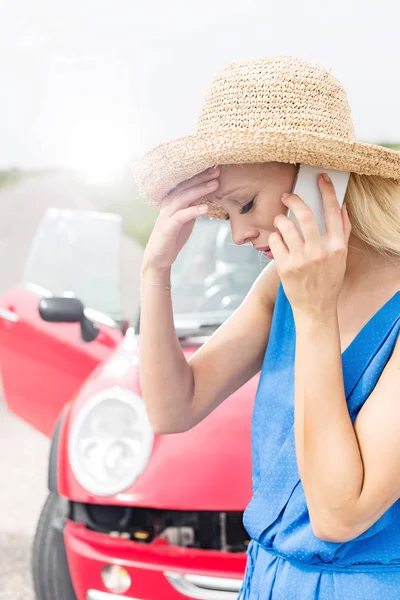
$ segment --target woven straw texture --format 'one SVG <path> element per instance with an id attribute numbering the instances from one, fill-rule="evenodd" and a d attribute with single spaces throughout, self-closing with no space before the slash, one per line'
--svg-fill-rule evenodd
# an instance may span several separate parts
<path id="1" fill-rule="evenodd" d="M 149 202 L 157 205 L 177 184 L 212 166 L 228 164 L 257 163 L 275 161 L 287 163 L 302 163 L 316 166 L 396 179 L 400 179 L 400 153 L 380 146 L 356 141 L 351 113 L 346 93 L 338 80 L 321 65 L 290 56 L 272 56 L 233 63 L 217 74 L 208 88 L 194 134 L 182 137 L 156 147 L 144 156 L 134 167 L 134 175 L 140 190 Z"/>

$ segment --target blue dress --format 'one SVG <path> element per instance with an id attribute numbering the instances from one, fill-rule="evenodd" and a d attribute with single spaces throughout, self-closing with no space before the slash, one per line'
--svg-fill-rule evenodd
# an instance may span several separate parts
<path id="1" fill-rule="evenodd" d="M 276 301 L 269 340 L 262 368 L 255 401 L 252 423 L 253 496 L 244 513 L 243 523 L 251 539 L 248 547 L 246 571 L 237 600 L 400 600 L 400 500 L 393 504 L 381 518 L 366 531 L 353 540 L 343 543 L 325 542 L 314 536 L 310 523 L 305 497 L 297 466 L 294 435 L 294 382 L 295 330 L 292 311 L 283 289 L 280 285 Z M 395 347 L 400 331 L 400 290 L 366 324 L 342 355 L 342 361 L 346 397 L 352 423 L 375 386 Z"/>

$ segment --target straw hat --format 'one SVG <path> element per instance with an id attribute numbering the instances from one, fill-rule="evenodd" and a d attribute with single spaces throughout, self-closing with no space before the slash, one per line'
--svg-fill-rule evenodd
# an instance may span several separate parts
<path id="1" fill-rule="evenodd" d="M 145 155 L 134 167 L 134 175 L 140 190 L 149 202 L 157 205 L 168 192 L 181 182 L 215 165 L 268 162 L 299 163 L 396 179 L 400 179 L 400 153 L 377 145 L 355 141 L 353 123 L 346 93 L 339 81 L 321 65 L 290 56 L 270 56 L 231 63 L 217 74 L 209 86 L 194 133 L 157 146 Z"/>

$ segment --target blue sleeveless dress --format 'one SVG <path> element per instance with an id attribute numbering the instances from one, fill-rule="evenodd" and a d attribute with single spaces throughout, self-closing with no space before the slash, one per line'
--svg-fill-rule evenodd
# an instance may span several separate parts
<path id="1" fill-rule="evenodd" d="M 400 600 L 400 500 L 391 506 L 383 516 L 365 532 L 353 540 L 343 543 L 325 542 L 314 536 L 310 523 L 305 497 L 297 466 L 294 436 L 294 387 L 295 327 L 291 308 L 281 285 L 277 295 L 269 341 L 263 363 L 255 401 L 252 423 L 253 496 L 244 513 L 243 521 L 251 539 L 248 547 L 246 571 L 237 600 Z M 372 317 L 342 355 L 345 390 L 350 415 L 353 422 L 364 403 L 372 391 L 392 353 L 400 333 L 400 290 Z"/>

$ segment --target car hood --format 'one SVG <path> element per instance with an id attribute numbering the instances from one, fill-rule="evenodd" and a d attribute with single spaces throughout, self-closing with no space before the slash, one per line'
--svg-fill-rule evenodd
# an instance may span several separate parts
<path id="1" fill-rule="evenodd" d="M 153 450 L 147 467 L 130 488 L 112 498 L 88 497 L 76 482 L 71 481 L 68 497 L 72 500 L 106 504 L 114 504 L 173 510 L 210 510 L 243 511 L 251 497 L 251 442 L 250 437 L 251 417 L 258 380 L 258 374 L 228 398 L 199 424 L 188 431 L 176 434 L 155 435 Z M 116 385 L 127 387 L 140 394 L 137 360 L 133 358 L 130 368 L 117 378 L 106 364 L 92 376 L 71 413 L 76 413 L 84 398 L 106 387 Z M 191 346 L 183 350 L 188 359 L 198 348 Z M 73 478 L 69 472 L 69 479 Z"/>

